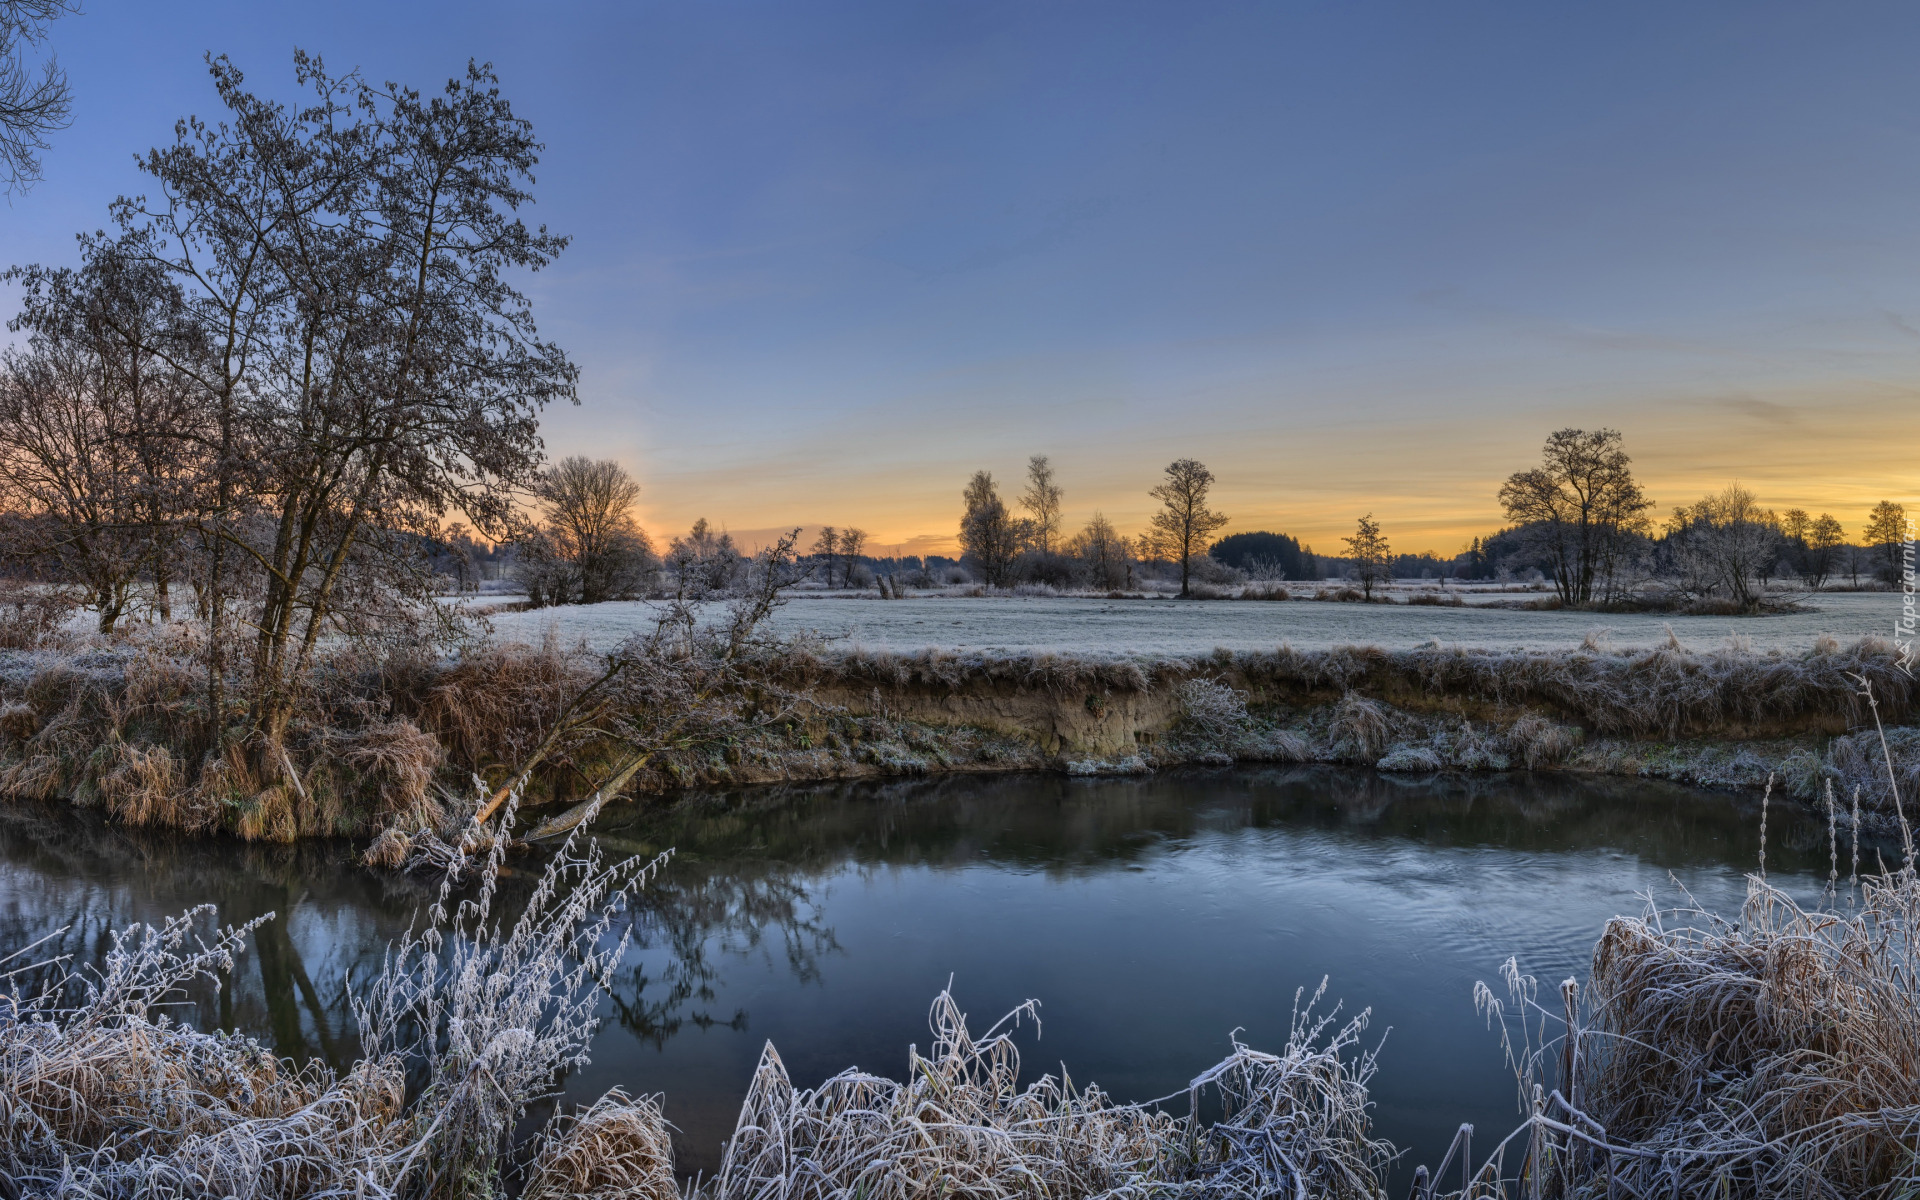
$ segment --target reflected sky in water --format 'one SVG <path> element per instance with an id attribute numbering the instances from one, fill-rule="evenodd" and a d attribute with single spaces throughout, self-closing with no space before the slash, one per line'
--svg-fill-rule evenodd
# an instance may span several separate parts
<path id="1" fill-rule="evenodd" d="M 1328 1000 L 1374 1011 L 1371 1037 L 1387 1036 L 1374 1092 L 1379 1129 L 1418 1160 L 1435 1158 L 1461 1120 L 1504 1133 L 1516 1120 L 1512 1078 L 1470 999 L 1475 980 L 1495 981 L 1508 954 L 1548 985 L 1579 974 L 1606 917 L 1639 909 L 1638 893 L 1676 902 L 1675 878 L 1708 908 L 1731 911 L 1759 854 L 1759 802 L 1651 782 L 1540 776 L 1398 778 L 1331 768 L 1170 772 L 1126 781 L 1043 776 L 957 777 L 901 783 L 753 789 L 609 811 L 597 833 L 614 853 L 678 853 L 629 918 L 637 938 L 604 1011 L 592 1064 L 564 1082 L 568 1098 L 588 1100 L 610 1086 L 666 1094 L 684 1169 L 712 1169 L 763 1042 L 773 1039 L 797 1081 L 809 1085 L 846 1066 L 897 1075 L 910 1043 L 927 1044 L 926 1007 L 948 979 L 975 1022 L 984 1025 L 1029 996 L 1042 1001 L 1043 1035 L 1023 1042 L 1028 1074 L 1066 1069 L 1128 1100 L 1170 1095 L 1226 1053 L 1232 1030 L 1258 1048 L 1282 1042 L 1297 991 L 1329 978 Z M 346 844 L 257 847 L 140 835 L 30 808 L 0 809 L 0 953 L 66 925 L 62 948 L 84 960 L 103 951 L 107 929 L 212 902 L 232 922 L 272 911 L 229 989 L 197 991 L 180 1015 L 261 1035 L 287 1053 L 338 1060 L 358 1048 L 344 1001 L 349 982 L 375 974 L 383 948 L 431 898 L 424 886 L 358 869 Z M 1769 818 L 1769 873 L 1798 892 L 1817 893 L 1829 865 L 1825 823 L 1776 803 Z M 508 902 L 523 894 L 540 866 L 537 855 L 515 859 Z"/>

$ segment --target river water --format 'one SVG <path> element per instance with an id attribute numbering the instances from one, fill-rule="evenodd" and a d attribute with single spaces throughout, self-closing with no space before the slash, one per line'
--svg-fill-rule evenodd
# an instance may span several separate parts
<path id="1" fill-rule="evenodd" d="M 802 1086 L 850 1066 L 898 1077 L 910 1042 L 927 1046 L 927 1005 L 948 980 L 978 1029 L 1028 997 L 1041 1000 L 1042 1036 L 1022 1041 L 1028 1074 L 1066 1069 L 1125 1100 L 1167 1096 L 1227 1053 L 1232 1032 L 1258 1049 L 1282 1044 L 1297 990 L 1328 980 L 1327 1001 L 1373 1011 L 1370 1041 L 1386 1035 L 1373 1090 L 1378 1131 L 1409 1152 L 1396 1174 L 1437 1158 L 1460 1121 L 1498 1138 L 1518 1120 L 1513 1079 L 1471 998 L 1476 980 L 1495 985 L 1510 954 L 1551 993 L 1561 978 L 1580 975 L 1606 918 L 1640 910 L 1644 894 L 1732 913 L 1759 855 L 1759 801 L 1649 782 L 1529 775 L 1407 778 L 1331 768 L 1182 770 L 1131 780 L 966 776 L 902 783 L 749 789 L 608 811 L 597 832 L 616 853 L 678 852 L 632 916 L 637 939 L 606 1002 L 591 1065 L 565 1081 L 566 1099 L 589 1100 L 610 1086 L 665 1094 L 683 1170 L 712 1169 L 762 1045 L 770 1038 Z M 351 980 L 376 973 L 383 948 L 431 897 L 421 885 L 360 870 L 346 844 L 264 847 L 133 834 L 62 813 L 0 807 L 0 955 L 61 927 L 63 948 L 83 959 L 101 953 L 108 929 L 212 902 L 230 922 L 272 912 L 224 993 L 201 992 L 179 1015 L 256 1033 L 293 1056 L 350 1057 L 357 1046 L 344 1000 Z M 1769 875 L 1811 898 L 1828 873 L 1825 824 L 1777 803 L 1768 820 Z M 523 888 L 539 862 L 520 858 L 513 886 Z"/>

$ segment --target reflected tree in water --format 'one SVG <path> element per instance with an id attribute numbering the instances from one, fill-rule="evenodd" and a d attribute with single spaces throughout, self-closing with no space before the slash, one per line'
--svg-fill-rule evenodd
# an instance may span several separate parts
<path id="1" fill-rule="evenodd" d="M 820 957 L 840 951 L 832 929 L 823 924 L 808 874 L 773 863 L 757 863 L 742 869 L 715 871 L 712 864 L 667 873 L 628 917 L 634 950 L 610 992 L 618 1024 L 658 1049 L 687 1023 L 703 1030 L 717 1025 L 743 1031 L 748 1027 L 748 1011 L 739 1007 L 724 1019 L 711 1010 L 718 1001 L 718 957 L 760 953 L 782 958 L 796 981 L 811 983 L 821 979 Z M 666 961 L 655 976 L 650 965 L 662 950 Z"/>

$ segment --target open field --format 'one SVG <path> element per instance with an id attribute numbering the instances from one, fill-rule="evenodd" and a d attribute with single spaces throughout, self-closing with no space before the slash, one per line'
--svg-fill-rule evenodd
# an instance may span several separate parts
<path id="1" fill-rule="evenodd" d="M 1669 627 L 1690 650 L 1718 649 L 1736 636 L 1756 650 L 1805 650 L 1823 633 L 1847 643 L 1867 635 L 1888 636 L 1899 609 L 1898 593 L 1828 593 L 1806 601 L 1807 612 L 1744 618 L 1551 611 L 1290 601 L 1273 603 L 1087 599 L 1060 597 L 923 597 L 898 601 L 802 594 L 774 613 L 769 626 L 783 636 L 810 630 L 843 646 L 900 651 L 931 647 L 1010 655 L 1050 651 L 1076 654 L 1157 656 L 1271 648 L 1286 643 L 1303 650 L 1358 644 L 1405 650 L 1437 638 L 1442 644 L 1492 648 L 1561 649 L 1576 646 L 1593 631 L 1604 630 L 1616 648 L 1664 645 Z M 657 609 L 646 601 L 493 614 L 494 632 L 508 641 L 540 642 L 550 627 L 566 645 L 581 639 L 602 650 L 651 625 Z"/>

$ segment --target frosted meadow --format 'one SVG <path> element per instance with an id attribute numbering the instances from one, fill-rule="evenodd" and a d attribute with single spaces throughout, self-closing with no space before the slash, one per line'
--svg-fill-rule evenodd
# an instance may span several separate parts
<path id="1" fill-rule="evenodd" d="M 1665 645 L 1669 628 L 1690 650 L 1724 649 L 1730 640 L 1757 651 L 1804 651 L 1824 634 L 1847 644 L 1867 636 L 1889 637 L 1900 611 L 1896 593 L 1833 593 L 1798 597 L 1806 610 L 1753 618 L 1498 609 L 1483 606 L 1512 596 L 1485 596 L 1458 608 L 1300 602 L 1256 603 L 1001 597 L 937 596 L 894 602 L 852 597 L 812 597 L 802 593 L 771 616 L 770 627 L 784 636 L 813 635 L 832 647 L 910 651 L 928 647 L 998 654 L 1056 653 L 1093 656 L 1206 654 L 1216 648 L 1257 651 L 1286 643 L 1300 649 L 1326 649 L 1347 644 L 1405 650 L 1432 641 L 1475 648 L 1568 649 L 1594 634 L 1621 649 Z M 635 601 L 491 614 L 488 619 L 497 638 L 539 644 L 550 629 L 559 640 L 605 650 L 654 623 L 656 606 Z"/>

